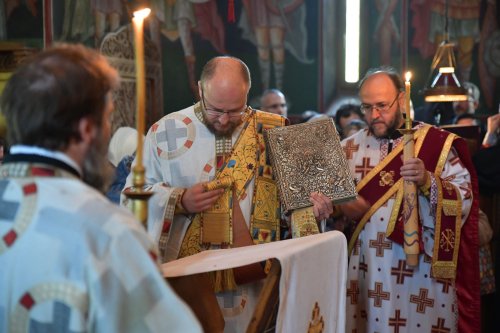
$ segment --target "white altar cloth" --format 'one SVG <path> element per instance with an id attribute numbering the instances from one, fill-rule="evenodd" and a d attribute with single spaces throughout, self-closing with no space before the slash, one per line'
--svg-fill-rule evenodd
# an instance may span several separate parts
<path id="1" fill-rule="evenodd" d="M 346 283 L 347 271 L 347 245 L 345 237 L 341 232 L 332 231 L 326 233 L 299 238 L 252 246 L 230 249 L 204 251 L 198 254 L 163 264 L 162 268 L 164 276 L 168 278 L 226 269 L 242 266 L 274 258 L 278 259 L 281 265 L 281 272 L 279 292 L 280 301 L 276 325 L 276 332 L 307 332 L 310 325 L 318 325 L 323 326 L 323 332 L 345 332 Z"/>

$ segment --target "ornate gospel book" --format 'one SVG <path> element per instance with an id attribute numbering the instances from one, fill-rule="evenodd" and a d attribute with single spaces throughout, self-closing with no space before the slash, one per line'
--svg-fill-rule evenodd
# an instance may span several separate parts
<path id="1" fill-rule="evenodd" d="M 349 169 L 344 152 L 340 144 L 340 140 L 334 124 L 333 119 L 319 121 L 270 129 L 264 132 L 273 169 L 273 173 L 278 185 L 282 205 L 286 211 L 311 206 L 309 199 L 311 192 L 320 192 L 329 197 L 335 204 L 354 199 L 357 194 L 353 178 Z"/>

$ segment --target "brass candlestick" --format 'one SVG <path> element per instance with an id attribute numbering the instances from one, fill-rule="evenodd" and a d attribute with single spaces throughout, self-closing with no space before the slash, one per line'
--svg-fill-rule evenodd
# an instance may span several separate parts
<path id="1" fill-rule="evenodd" d="M 143 138 L 145 127 L 145 74 L 144 51 L 144 39 L 143 32 L 144 20 L 150 13 L 149 7 L 135 12 L 133 20 L 136 75 L 136 112 L 137 142 L 136 158 L 135 165 L 132 170 L 133 174 L 133 187 L 124 191 L 124 193 L 131 202 L 131 210 L 139 221 L 147 228 L 148 208 L 148 201 L 153 193 L 144 190 L 145 178 L 144 179 L 145 170 L 143 163 Z"/>
<path id="2" fill-rule="evenodd" d="M 133 174 L 133 187 L 128 188 L 122 193 L 128 198 L 131 203 L 130 209 L 134 214 L 137 219 L 147 228 L 148 210 L 148 202 L 149 198 L 154 194 L 150 191 L 145 191 L 143 187 L 145 183 L 144 176 L 144 172 L 145 170 L 143 166 L 139 167 L 137 164 L 132 170 Z"/>

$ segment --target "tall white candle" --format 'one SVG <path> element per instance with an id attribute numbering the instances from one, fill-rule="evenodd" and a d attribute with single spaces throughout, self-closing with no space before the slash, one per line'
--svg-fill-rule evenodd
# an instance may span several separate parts
<path id="1" fill-rule="evenodd" d="M 144 49 L 144 38 L 143 34 L 144 26 L 144 19 L 150 14 L 150 9 L 148 8 L 134 12 L 133 24 L 134 32 L 134 47 L 135 55 L 136 77 L 136 127 L 138 135 L 137 140 L 136 161 L 136 165 L 139 169 L 143 167 L 143 137 L 145 130 L 145 110 L 146 104 L 145 87 L 145 72 Z"/>

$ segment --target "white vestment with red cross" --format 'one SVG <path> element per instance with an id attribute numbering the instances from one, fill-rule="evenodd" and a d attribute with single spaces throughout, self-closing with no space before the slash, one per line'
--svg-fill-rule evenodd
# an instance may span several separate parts
<path id="1" fill-rule="evenodd" d="M 432 175 L 430 195 L 427 199 L 419 190 L 418 205 L 420 222 L 423 227 L 422 239 L 425 253 L 420 255 L 418 266 L 414 268 L 406 265 L 406 257 L 402 246 L 386 238 L 386 232 L 395 199 L 390 197 L 370 218 L 362 230 L 350 257 L 348 270 L 347 301 L 347 332 L 456 332 L 458 311 L 456 300 L 456 291 L 451 280 L 431 278 L 431 259 L 434 243 L 434 228 L 437 187 Z M 359 181 L 389 154 L 391 148 L 402 144 L 402 137 L 393 140 L 376 138 L 365 129 L 342 141 L 350 169 L 354 177 Z M 461 162 L 454 149 L 452 147 L 445 163 L 441 178 L 459 189 L 462 200 L 462 225 L 466 219 L 472 203 L 470 174 Z"/>

